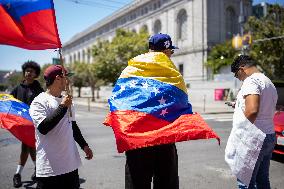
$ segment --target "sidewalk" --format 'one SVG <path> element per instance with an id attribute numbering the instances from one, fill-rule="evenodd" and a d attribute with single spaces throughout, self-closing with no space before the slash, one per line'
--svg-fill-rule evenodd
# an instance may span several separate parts
<path id="1" fill-rule="evenodd" d="M 205 103 L 201 102 L 191 102 L 193 111 L 196 112 L 203 114 L 214 114 L 229 113 L 233 113 L 233 108 L 226 105 L 224 101 L 216 101 L 212 102 L 203 104 Z M 79 105 L 88 106 L 88 103 L 90 107 L 95 107 L 104 109 L 109 110 L 109 107 L 107 101 L 105 100 L 96 99 L 96 102 L 91 102 L 91 98 L 82 97 L 82 98 L 75 97 L 73 100 L 75 105 Z"/>

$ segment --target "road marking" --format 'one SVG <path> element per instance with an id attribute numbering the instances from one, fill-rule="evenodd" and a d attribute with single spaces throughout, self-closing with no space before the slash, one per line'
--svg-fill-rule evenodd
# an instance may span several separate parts
<path id="1" fill-rule="evenodd" d="M 222 122 L 232 121 L 233 119 L 233 115 L 231 114 L 208 114 L 210 115 L 206 114 L 201 116 L 206 120 L 211 120 L 215 121 Z"/>

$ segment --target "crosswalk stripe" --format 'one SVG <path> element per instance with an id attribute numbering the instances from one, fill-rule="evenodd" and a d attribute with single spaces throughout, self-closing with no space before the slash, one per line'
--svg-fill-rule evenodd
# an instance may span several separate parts
<path id="1" fill-rule="evenodd" d="M 233 115 L 231 114 L 208 114 L 210 115 L 206 114 L 201 116 L 206 120 L 210 120 L 211 122 L 211 120 L 220 122 L 231 121 L 232 121 L 233 117 Z"/>

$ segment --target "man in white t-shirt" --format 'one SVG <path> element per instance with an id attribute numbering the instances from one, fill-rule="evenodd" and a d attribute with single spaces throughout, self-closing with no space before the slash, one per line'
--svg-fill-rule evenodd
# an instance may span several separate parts
<path id="1" fill-rule="evenodd" d="M 257 127 L 260 131 L 265 137 L 257 159 L 255 164 L 249 185 L 245 185 L 238 177 L 238 187 L 241 189 L 251 189 L 258 188 L 270 189 L 269 175 L 269 171 L 270 161 L 274 147 L 276 139 L 274 128 L 273 119 L 276 107 L 277 99 L 278 98 L 276 89 L 270 79 L 260 72 L 256 66 L 256 62 L 250 57 L 246 55 L 239 55 L 234 61 L 231 66 L 231 70 L 240 81 L 243 81 L 243 84 L 238 94 L 237 99 L 235 106 L 235 114 L 241 112 L 249 122 L 246 122 L 253 126 Z M 235 116 L 237 120 L 233 120 L 233 124 L 239 121 L 237 117 Z M 250 132 L 248 129 L 246 132 Z M 253 137 L 253 133 L 250 135 Z M 246 154 L 247 156 L 250 154 Z"/>
<path id="2" fill-rule="evenodd" d="M 44 78 L 46 82 L 47 91 L 40 94 L 34 99 L 30 107 L 30 113 L 36 128 L 36 166 L 37 188 L 43 189 L 60 188 L 76 189 L 80 186 L 79 181 L 78 168 L 81 164 L 81 160 L 75 142 L 75 140 L 86 154 L 86 159 L 92 159 L 93 155 L 92 151 L 84 139 L 78 126 L 77 125 L 75 120 L 74 109 L 72 105 L 72 96 L 68 95 L 64 96 L 60 95 L 66 88 L 68 84 L 68 76 L 70 75 L 61 65 L 52 65 L 47 68 L 44 73 Z"/>

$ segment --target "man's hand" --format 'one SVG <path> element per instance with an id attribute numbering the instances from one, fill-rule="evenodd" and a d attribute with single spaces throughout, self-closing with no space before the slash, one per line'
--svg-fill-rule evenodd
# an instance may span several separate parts
<path id="1" fill-rule="evenodd" d="M 86 155 L 85 159 L 86 158 L 88 160 L 92 159 L 93 157 L 93 153 L 91 149 L 90 150 L 89 146 L 85 146 L 84 149 L 83 149 Z"/>
<path id="2" fill-rule="evenodd" d="M 60 103 L 64 106 L 69 108 L 72 104 L 72 98 L 74 98 L 70 95 L 66 95 L 65 97 L 64 95 L 62 102 Z"/>
<path id="3" fill-rule="evenodd" d="M 228 101 L 224 103 L 227 104 L 227 105 L 233 107 L 231 108 L 235 108 L 236 101 L 235 103 L 235 101 L 231 102 L 233 101 Z"/>

